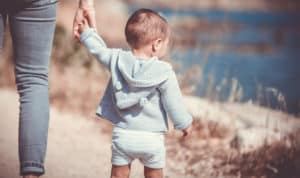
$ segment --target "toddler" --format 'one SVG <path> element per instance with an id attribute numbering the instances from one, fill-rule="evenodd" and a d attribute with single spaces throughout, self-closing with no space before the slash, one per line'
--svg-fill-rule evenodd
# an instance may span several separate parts
<path id="1" fill-rule="evenodd" d="M 144 166 L 144 173 L 146 178 L 162 178 L 165 165 L 165 157 L 164 134 L 168 129 L 168 125 L 167 114 L 173 122 L 175 129 L 181 130 L 185 136 L 191 133 L 191 129 L 192 117 L 187 111 L 184 105 L 181 92 L 178 84 L 176 76 L 171 66 L 166 62 L 159 60 L 166 54 L 168 46 L 170 31 L 166 20 L 155 11 L 148 9 L 140 9 L 133 13 L 127 22 L 125 29 L 126 39 L 131 48 L 130 52 L 119 49 L 107 48 L 105 43 L 102 38 L 98 36 L 95 29 L 91 28 L 86 20 L 82 22 L 78 30 L 80 34 L 80 41 L 87 49 L 92 54 L 111 72 L 111 77 L 101 102 L 97 110 L 97 115 L 107 119 L 112 122 L 114 126 L 112 136 L 112 155 L 111 159 L 112 165 L 111 178 L 129 178 L 131 162 L 135 159 L 139 159 Z"/>

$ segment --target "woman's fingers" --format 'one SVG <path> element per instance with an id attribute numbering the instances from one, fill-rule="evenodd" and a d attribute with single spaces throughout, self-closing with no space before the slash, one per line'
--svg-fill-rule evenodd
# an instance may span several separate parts
<path id="1" fill-rule="evenodd" d="M 96 25 L 95 14 L 95 10 L 92 8 L 88 8 L 90 9 L 85 9 L 83 14 L 85 18 L 86 18 L 88 23 L 91 28 L 95 28 L 96 30 Z"/>
<path id="2" fill-rule="evenodd" d="M 80 36 L 79 31 L 79 24 L 81 24 L 84 19 L 83 12 L 83 10 L 79 9 L 78 9 L 75 14 L 75 16 L 73 22 L 73 34 L 74 38 L 76 38 L 78 40 Z"/>

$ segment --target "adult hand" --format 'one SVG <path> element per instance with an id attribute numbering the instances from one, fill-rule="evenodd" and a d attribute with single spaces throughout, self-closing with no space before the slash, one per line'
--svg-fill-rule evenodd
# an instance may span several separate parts
<path id="1" fill-rule="evenodd" d="M 79 25 L 82 25 L 85 19 L 87 20 L 89 27 L 97 29 L 96 28 L 95 10 L 94 7 L 93 0 L 80 0 L 78 9 L 77 9 L 74 17 L 73 26 L 73 35 L 78 41 L 80 37 L 79 29 Z"/>

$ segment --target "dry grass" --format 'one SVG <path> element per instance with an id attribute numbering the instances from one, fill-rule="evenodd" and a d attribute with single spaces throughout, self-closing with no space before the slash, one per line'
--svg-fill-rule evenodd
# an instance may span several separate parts
<path id="1" fill-rule="evenodd" d="M 230 147 L 229 143 L 223 142 L 223 134 L 227 132 L 226 128 L 221 128 L 215 124 L 212 126 L 204 127 L 203 123 L 196 122 L 194 125 L 195 130 L 191 137 L 186 140 L 181 139 L 181 135 L 172 134 L 167 136 L 167 144 L 168 156 L 172 162 L 169 166 L 171 170 L 180 173 L 184 173 L 187 177 L 200 178 L 211 178 L 220 177 L 224 178 L 228 177 L 233 178 L 297 178 L 300 174 L 300 144 L 298 136 L 300 132 L 292 134 L 287 138 L 281 141 L 275 142 L 270 145 L 266 145 L 254 151 L 246 153 L 240 153 L 238 149 Z"/>
<path id="2" fill-rule="evenodd" d="M 67 68 L 62 71 L 54 70 L 54 64 L 52 67 L 50 78 L 50 100 L 52 104 L 61 110 L 74 112 L 79 113 L 86 115 L 95 115 L 95 111 L 104 92 L 104 87 L 106 84 L 106 78 L 100 75 L 91 72 L 83 68 Z"/>
<path id="3" fill-rule="evenodd" d="M 300 151 L 299 138 L 298 138 L 300 131 L 291 135 L 287 138 L 281 141 L 275 142 L 270 145 L 263 146 L 259 149 L 249 153 L 243 154 L 238 154 L 229 161 L 229 164 L 234 164 L 237 166 L 233 172 L 240 172 L 243 177 L 251 177 L 280 178 L 295 178 L 299 177 L 300 173 Z"/>

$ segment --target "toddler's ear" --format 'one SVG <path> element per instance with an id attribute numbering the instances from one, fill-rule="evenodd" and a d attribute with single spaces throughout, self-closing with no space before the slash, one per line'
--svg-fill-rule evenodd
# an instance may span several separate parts
<path id="1" fill-rule="evenodd" d="M 160 39 L 157 39 L 153 42 L 152 47 L 153 52 L 157 52 L 161 47 L 162 43 L 162 39 L 158 38 Z"/>

